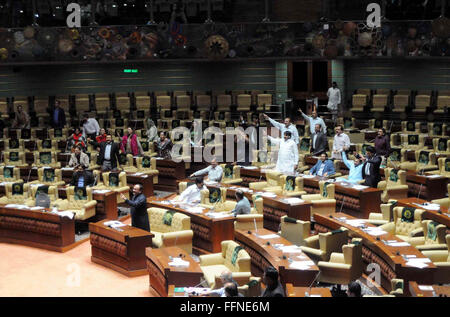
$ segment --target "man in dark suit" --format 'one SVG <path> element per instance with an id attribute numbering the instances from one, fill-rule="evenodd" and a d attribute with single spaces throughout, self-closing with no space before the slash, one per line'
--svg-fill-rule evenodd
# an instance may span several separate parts
<path id="1" fill-rule="evenodd" d="M 128 200 L 125 195 L 121 194 L 121 198 L 125 200 L 125 203 L 131 207 L 131 212 L 132 226 L 138 228 L 148 231 L 150 231 L 150 227 L 148 215 L 147 210 L 147 203 L 145 195 L 143 193 L 143 184 L 136 184 L 133 188 L 133 196 L 131 200 Z"/>
<path id="2" fill-rule="evenodd" d="M 265 270 L 263 277 L 263 281 L 266 285 L 266 289 L 262 292 L 261 297 L 285 297 L 285 293 L 283 287 L 280 282 L 278 277 L 279 277 L 278 271 L 273 267 L 268 266 Z"/>
<path id="3" fill-rule="evenodd" d="M 380 174 L 380 167 L 382 160 L 382 158 L 376 155 L 376 149 L 372 146 L 366 147 L 366 152 L 367 158 L 363 157 L 364 164 L 362 170 L 362 176 L 365 181 L 364 185 L 376 188 L 378 183 L 381 179 Z"/>
<path id="4" fill-rule="evenodd" d="M 71 186 L 80 187 L 87 187 L 94 186 L 95 184 L 95 179 L 92 172 L 88 170 L 87 170 L 81 165 L 79 165 L 76 169 L 74 174 L 70 183 Z"/>
<path id="5" fill-rule="evenodd" d="M 313 156 L 317 156 L 326 151 L 328 145 L 328 141 L 326 135 L 322 132 L 322 128 L 321 125 L 317 124 L 315 126 L 315 132 L 311 137 L 311 148 L 310 152 L 311 152 Z"/>
<path id="6" fill-rule="evenodd" d="M 51 114 L 52 124 L 53 128 L 62 128 L 65 126 L 66 122 L 66 118 L 64 110 L 60 107 L 60 102 L 59 100 L 55 100 L 55 107 L 52 112 Z"/>
<path id="7" fill-rule="evenodd" d="M 98 163 L 101 167 L 102 171 L 116 170 L 120 167 L 119 152 L 119 144 L 112 141 L 112 137 L 109 133 L 106 137 L 106 142 L 100 143 L 100 151 L 98 157 Z"/>

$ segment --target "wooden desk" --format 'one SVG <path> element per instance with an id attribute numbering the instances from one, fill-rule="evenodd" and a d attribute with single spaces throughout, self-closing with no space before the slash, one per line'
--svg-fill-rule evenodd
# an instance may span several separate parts
<path id="1" fill-rule="evenodd" d="M 242 181 L 241 185 L 244 186 L 248 187 L 250 182 L 255 182 L 266 181 L 266 179 L 265 172 L 259 168 L 255 169 L 248 169 L 244 167 L 241 167 L 240 171 L 240 175 L 242 179 Z"/>
<path id="2" fill-rule="evenodd" d="M 414 281 L 410 281 L 409 284 L 409 289 L 411 296 L 416 297 L 450 297 L 450 286 L 432 285 L 428 285 L 433 288 L 433 291 L 423 290 L 420 289 L 418 283 Z"/>
<path id="3" fill-rule="evenodd" d="M 92 253 L 91 258 L 92 262 L 103 265 L 129 277 L 139 276 L 147 274 L 146 265 L 145 249 L 151 245 L 153 234 L 147 231 L 127 225 L 119 229 L 124 231 L 119 231 L 111 228 L 104 225 L 104 222 L 111 220 L 109 218 L 95 223 L 89 223 L 91 249 Z"/>
<path id="4" fill-rule="evenodd" d="M 407 171 L 407 176 L 406 176 L 408 188 L 409 188 L 408 192 L 409 196 L 418 197 L 429 201 L 446 197 L 447 191 L 447 177 L 441 176 L 436 178 L 429 175 L 419 175 L 415 172 L 411 171 Z"/>
<path id="5" fill-rule="evenodd" d="M 450 234 L 450 213 L 448 209 L 442 206 L 439 211 L 428 210 L 424 209 L 423 217 L 437 222 L 446 226 L 447 228 L 447 234 Z M 421 204 L 427 202 L 427 201 L 417 198 L 407 198 L 396 201 L 398 206 L 406 207 L 421 208 L 418 206 L 414 203 Z"/>
<path id="6" fill-rule="evenodd" d="M 154 185 L 155 189 L 159 190 L 175 192 L 177 191 L 177 180 L 185 179 L 186 174 L 185 162 L 180 162 L 178 163 L 168 159 L 156 159 L 156 167 L 159 172 L 158 179 L 158 184 Z"/>
<path id="7" fill-rule="evenodd" d="M 381 274 L 381 286 L 389 292 L 391 289 L 390 280 L 396 278 L 404 279 L 405 283 L 411 280 L 419 281 L 421 283 L 434 283 L 434 275 L 437 270 L 436 266 L 430 262 L 426 268 L 421 269 L 406 265 L 407 260 L 401 255 L 412 255 L 418 258 L 426 258 L 423 254 L 413 246 L 398 247 L 386 245 L 382 240 L 390 240 L 403 241 L 394 235 L 389 233 L 376 237 L 367 233 L 360 228 L 355 227 L 346 223 L 342 217 L 346 217 L 346 220 L 357 219 L 343 213 L 337 213 L 331 217 L 315 214 L 314 218 L 316 222 L 315 226 L 316 232 L 327 232 L 343 227 L 349 229 L 349 238 L 356 237 L 363 239 L 363 250 L 362 248 L 363 259 L 366 264 L 375 263 L 380 266 Z M 366 227 L 374 227 L 372 224 L 366 223 Z M 371 269 L 366 274 L 372 273 Z"/>
<path id="8" fill-rule="evenodd" d="M 190 287 L 197 286 L 200 282 L 203 276 L 203 273 L 198 263 L 195 262 L 185 251 L 178 247 L 167 247 L 165 248 L 157 249 L 147 248 L 145 252 L 147 269 L 149 276 L 149 284 L 160 296 L 167 297 L 169 294 L 169 285 L 174 286 Z M 189 262 L 189 267 L 174 267 L 169 265 L 171 258 L 180 257 L 181 254 L 182 259 Z"/>
<path id="9" fill-rule="evenodd" d="M 311 265 L 309 269 L 303 270 L 295 268 L 291 268 L 289 258 L 295 261 L 311 261 L 310 258 L 303 253 L 284 253 L 280 250 L 275 248 L 273 244 L 282 244 L 289 247 L 292 243 L 281 237 L 270 239 L 264 239 L 259 236 L 275 233 L 266 229 L 258 229 L 258 237 L 252 230 L 250 234 L 245 230 L 235 230 L 235 239 L 249 254 L 251 258 L 251 269 L 253 275 L 262 277 L 266 267 L 271 266 L 277 269 L 280 275 L 280 281 L 283 285 L 287 283 L 291 283 L 295 286 L 309 286 L 314 281 L 320 269 L 315 265 Z M 304 259 L 298 259 L 297 256 L 302 256 Z M 270 245 L 266 244 L 270 241 Z"/>
<path id="10" fill-rule="evenodd" d="M 154 195 L 153 184 L 153 176 L 147 175 L 134 175 L 134 173 L 130 173 L 132 174 L 127 174 L 127 183 L 129 186 L 131 191 L 134 186 L 134 185 L 139 183 L 143 185 L 144 189 L 143 190 L 144 195 L 147 197 L 153 196 Z"/>
<path id="11" fill-rule="evenodd" d="M 326 288 L 320 288 L 316 287 L 312 288 L 306 287 L 294 287 L 291 283 L 287 283 L 286 286 L 286 293 L 287 297 L 306 297 L 306 292 L 310 293 L 308 297 L 332 297 L 330 289 Z"/>
<path id="12" fill-rule="evenodd" d="M 311 209 L 311 203 L 305 202 L 291 205 L 285 200 L 292 197 L 277 195 L 273 198 L 269 197 L 263 197 L 263 202 L 264 228 L 274 231 L 278 231 L 281 217 L 286 215 L 293 218 L 305 221 L 310 221 Z M 219 183 L 215 184 L 205 185 L 209 188 L 227 188 L 227 199 L 236 201 L 235 192 L 241 189 L 245 189 L 244 194 L 250 202 L 252 199 L 252 195 L 260 191 L 249 190 L 249 189 L 245 187 L 236 185 Z"/>
<path id="13" fill-rule="evenodd" d="M 112 219 L 114 220 L 118 218 L 117 193 L 113 191 L 111 191 L 104 193 L 97 193 L 95 189 L 93 192 L 93 200 L 97 200 L 96 209 L 96 213 L 95 217 L 96 221 L 107 219 Z M 67 198 L 66 191 L 66 187 L 58 187 L 58 194 L 59 198 L 65 199 Z"/>
<path id="14" fill-rule="evenodd" d="M 149 207 L 156 207 L 183 213 L 191 218 L 191 228 L 193 231 L 193 248 L 196 254 L 218 253 L 221 252 L 221 242 L 225 240 L 234 240 L 234 217 L 229 217 L 214 219 L 205 214 L 213 210 L 206 208 L 203 209 L 203 213 L 199 214 L 193 213 L 185 209 L 186 205 L 162 204 L 161 199 L 151 198 L 146 200 Z"/>
<path id="15" fill-rule="evenodd" d="M 335 188 L 336 210 L 340 211 L 359 218 L 368 218 L 370 212 L 381 212 L 380 206 L 381 202 L 381 196 L 382 190 L 373 188 L 369 188 L 358 190 L 343 182 L 334 182 Z M 317 194 L 320 192 L 319 187 L 319 183 L 322 179 L 326 181 L 326 179 L 316 176 L 313 178 L 304 178 L 304 190 L 309 194 Z"/>
<path id="16" fill-rule="evenodd" d="M 21 244 L 53 251 L 65 252 L 71 249 L 75 246 L 75 220 L 64 217 L 48 212 L 8 208 L 0 206 L 0 242 Z"/>

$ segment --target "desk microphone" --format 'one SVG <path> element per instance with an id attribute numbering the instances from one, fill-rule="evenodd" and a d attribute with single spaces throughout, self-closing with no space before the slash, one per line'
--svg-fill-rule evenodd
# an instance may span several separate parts
<path id="1" fill-rule="evenodd" d="M 392 119 L 389 129 L 389 134 L 393 133 L 392 132 L 392 127 L 394 122 Z"/>
<path id="2" fill-rule="evenodd" d="M 345 195 L 343 195 L 342 203 L 341 204 L 340 211 L 339 211 L 341 214 L 343 206 L 345 199 Z"/>
<path id="3" fill-rule="evenodd" d="M 313 281 L 309 286 L 308 289 L 309 291 L 305 293 L 305 297 L 309 297 L 310 293 L 311 293 L 311 289 L 314 284 L 318 279 L 320 275 L 321 271 L 319 271 L 315 277 Z"/>
<path id="4" fill-rule="evenodd" d="M 270 246 L 270 242 L 268 240 L 266 243 L 267 246 Z"/>

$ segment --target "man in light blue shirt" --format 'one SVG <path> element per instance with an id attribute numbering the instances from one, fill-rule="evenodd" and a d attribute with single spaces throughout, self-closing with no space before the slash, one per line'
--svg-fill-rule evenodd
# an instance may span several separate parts
<path id="1" fill-rule="evenodd" d="M 215 182 L 220 182 L 222 178 L 223 172 L 223 171 L 222 167 L 218 165 L 216 159 L 211 160 L 211 165 L 190 175 L 190 177 L 194 177 L 201 176 L 207 174 L 208 174 L 208 178 L 207 180 Z"/>
<path id="2" fill-rule="evenodd" d="M 237 202 L 237 203 L 233 211 L 230 212 L 234 215 L 232 216 L 234 216 L 246 214 L 250 214 L 251 212 L 251 206 L 248 200 L 244 195 L 243 191 L 237 190 L 239 191 L 236 191 L 235 195 Z"/>
<path id="3" fill-rule="evenodd" d="M 336 179 L 338 181 L 344 181 L 355 184 L 358 184 L 359 181 L 363 180 L 362 175 L 362 171 L 363 165 L 359 154 L 355 154 L 355 160 L 352 162 L 347 159 L 345 151 L 343 151 L 342 154 L 342 159 L 344 163 L 349 169 L 349 173 L 348 178 L 341 177 Z"/>
<path id="4" fill-rule="evenodd" d="M 322 127 L 322 132 L 326 135 L 327 128 L 322 118 L 318 117 L 317 112 L 314 110 L 311 117 L 303 113 L 301 109 L 299 109 L 299 111 L 302 115 L 305 120 L 309 122 L 310 130 L 312 136 L 315 132 L 315 125 L 318 124 Z"/>
<path id="5" fill-rule="evenodd" d="M 263 114 L 265 119 L 269 121 L 275 128 L 279 129 L 282 136 L 283 136 L 285 131 L 290 131 L 291 133 L 291 138 L 298 146 L 299 142 L 299 138 L 298 131 L 296 127 L 296 126 L 291 123 L 291 119 L 288 117 L 284 119 L 284 124 L 283 124 L 272 119 L 268 116 L 265 114 Z"/>

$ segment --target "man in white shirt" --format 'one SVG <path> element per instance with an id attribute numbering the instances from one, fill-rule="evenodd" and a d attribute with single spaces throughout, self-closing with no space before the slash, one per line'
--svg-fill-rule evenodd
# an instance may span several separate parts
<path id="1" fill-rule="evenodd" d="M 328 98 L 329 100 L 327 106 L 332 115 L 333 122 L 337 120 L 338 110 L 338 109 L 341 103 L 341 94 L 340 90 L 337 86 L 337 82 L 333 82 L 332 87 L 330 87 L 327 93 Z"/>
<path id="2" fill-rule="evenodd" d="M 280 130 L 281 135 L 284 135 L 285 130 L 290 132 L 292 136 L 292 140 L 297 144 L 299 144 L 299 138 L 298 131 L 296 127 L 296 126 L 291 123 L 291 119 L 288 117 L 284 119 L 284 124 L 278 122 L 272 119 L 267 115 L 263 114 L 265 119 L 269 121 L 273 126 Z"/>
<path id="3" fill-rule="evenodd" d="M 346 151 L 349 149 L 350 145 L 350 140 L 348 136 L 348 135 L 343 132 L 343 126 L 338 124 L 335 128 L 335 134 L 334 138 L 332 154 L 332 158 L 340 160 L 342 160 L 342 154 L 341 156 L 342 151 Z"/>
<path id="4" fill-rule="evenodd" d="M 203 178 L 199 177 L 195 179 L 195 184 L 192 185 L 186 188 L 180 195 L 177 200 L 186 203 L 198 203 L 201 201 L 201 197 L 200 192 L 204 189 L 208 189 L 204 185 Z"/>
<path id="5" fill-rule="evenodd" d="M 279 138 L 275 138 L 268 136 L 269 140 L 274 143 L 279 145 L 278 157 L 276 167 L 276 171 L 280 172 L 287 175 L 292 175 L 298 167 L 298 162 L 299 158 L 297 145 L 291 138 L 291 131 L 285 131 L 283 140 Z"/>
<path id="6" fill-rule="evenodd" d="M 222 167 L 218 165 L 218 164 L 215 158 L 211 161 L 211 165 L 190 175 L 190 177 L 194 177 L 201 176 L 207 174 L 208 174 L 208 178 L 207 179 L 208 181 L 219 182 L 221 181 L 223 173 L 223 171 Z"/>
<path id="7" fill-rule="evenodd" d="M 82 129 L 83 131 L 83 135 L 85 138 L 96 139 L 96 137 L 99 133 L 100 129 L 100 127 L 96 119 L 94 118 L 89 118 L 88 114 L 85 114 L 83 118 L 83 125 Z"/>
<path id="8" fill-rule="evenodd" d="M 317 111 L 315 110 L 312 112 L 311 117 L 303 113 L 303 112 L 300 108 L 299 111 L 305 120 L 309 122 L 311 135 L 313 135 L 315 132 L 315 127 L 318 123 L 320 125 L 322 129 L 321 129 L 324 134 L 326 135 L 326 132 L 327 128 L 322 118 L 318 117 Z"/>

